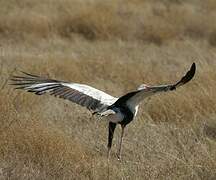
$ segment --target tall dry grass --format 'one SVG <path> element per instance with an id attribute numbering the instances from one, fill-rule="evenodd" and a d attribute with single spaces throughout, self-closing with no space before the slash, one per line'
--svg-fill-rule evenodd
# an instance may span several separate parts
<path id="1" fill-rule="evenodd" d="M 91 118 L 91 113 L 84 109 L 67 101 L 47 96 L 38 96 L 14 90 L 8 83 L 9 77 L 21 70 L 36 74 L 67 81 L 86 83 L 116 96 L 137 88 L 141 83 L 157 84 L 174 82 L 184 74 L 194 61 L 197 65 L 197 72 L 195 78 L 188 84 L 172 93 L 158 95 L 144 101 L 136 118 L 127 128 L 123 146 L 123 161 L 117 162 L 115 155 L 116 147 L 118 143 L 119 131 L 116 132 L 110 164 L 110 179 L 215 179 L 216 159 L 216 125 L 215 121 L 216 113 L 215 91 L 216 85 L 215 60 L 215 12 L 216 4 L 214 0 L 200 1 L 157 0 L 151 1 L 146 0 L 114 1 L 79 1 L 75 0 L 51 1 L 8 0 L 0 2 L 0 148 L 0 179 L 106 179 L 108 167 L 106 156 L 107 122 L 96 118 Z"/>
<path id="2" fill-rule="evenodd" d="M 64 0 L 60 2 L 55 0 L 49 1 L 30 1 L 26 0 L 19 2 L 12 0 L 0 2 L 1 7 L 0 30 L 1 35 L 14 39 L 16 37 L 24 41 L 27 37 L 38 38 L 48 38 L 54 36 L 60 36 L 61 38 L 72 39 L 78 35 L 88 40 L 100 40 L 117 39 L 135 41 L 143 41 L 147 43 L 154 43 L 159 45 L 171 40 L 180 40 L 186 37 L 194 39 L 200 39 L 209 41 L 209 44 L 214 45 L 215 43 L 215 2 L 211 0 L 204 1 L 173 1 L 168 0 L 160 1 L 156 0 L 150 1 L 143 1 L 139 0 L 131 1 L 102 1 L 96 0 L 92 1 Z"/>

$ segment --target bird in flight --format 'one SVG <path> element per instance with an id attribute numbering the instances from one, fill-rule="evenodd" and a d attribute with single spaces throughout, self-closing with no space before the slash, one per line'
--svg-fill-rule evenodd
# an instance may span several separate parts
<path id="1" fill-rule="evenodd" d="M 140 102 L 147 97 L 154 95 L 160 92 L 165 92 L 172 91 L 190 81 L 194 76 L 196 69 L 195 63 L 193 63 L 189 71 L 178 82 L 171 84 L 154 86 L 143 84 L 136 90 L 128 93 L 120 97 L 114 97 L 104 92 L 90 86 L 84 84 L 72 83 L 42 77 L 24 72 L 21 76 L 12 76 L 11 81 L 11 85 L 15 85 L 17 87 L 14 89 L 22 89 L 26 91 L 34 93 L 37 95 L 49 94 L 61 98 L 66 99 L 89 109 L 92 113 L 106 118 L 109 124 L 108 127 L 108 142 L 107 146 L 108 150 L 108 157 L 109 159 L 111 149 L 114 132 L 117 124 L 121 126 L 122 130 L 117 155 L 118 159 L 122 158 L 121 157 L 121 149 L 125 126 L 133 120 L 137 113 Z"/>

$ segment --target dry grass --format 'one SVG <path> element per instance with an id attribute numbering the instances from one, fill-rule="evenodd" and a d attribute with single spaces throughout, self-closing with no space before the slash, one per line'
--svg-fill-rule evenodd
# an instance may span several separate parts
<path id="1" fill-rule="evenodd" d="M 100 40 L 117 39 L 135 41 L 143 41 L 147 43 L 151 42 L 159 45 L 171 40 L 179 40 L 185 37 L 204 40 L 209 39 L 211 45 L 214 45 L 212 36 L 215 37 L 216 23 L 215 2 L 210 0 L 204 2 L 200 0 L 197 2 L 172 1 L 168 0 L 160 1 L 156 0 L 152 1 L 143 1 L 139 0 L 122 2 L 121 0 L 114 1 L 108 1 L 102 2 L 98 0 L 81 2 L 77 0 L 64 0 L 60 2 L 55 0 L 45 2 L 23 0 L 21 3 L 14 0 L 0 2 L 1 8 L 0 29 L 0 33 L 4 36 L 12 38 L 19 37 L 19 39 L 24 40 L 27 38 L 48 38 L 51 36 L 60 36 L 61 38 L 72 39 L 78 35 L 88 40 Z"/>
<path id="2" fill-rule="evenodd" d="M 127 127 L 123 149 L 123 162 L 117 162 L 115 155 L 119 131 L 116 133 L 110 166 L 110 179 L 216 179 L 216 97 L 215 93 L 216 85 L 215 59 L 216 31 L 216 4 L 214 0 L 201 1 L 157 0 L 104 1 L 52 0 L 43 1 L 29 0 L 18 1 L 14 0 L 0 1 L 0 148 L 0 179 L 105 179 L 107 175 L 106 147 L 107 123 L 92 117 L 85 109 L 66 101 L 47 96 L 40 97 L 30 94 L 14 90 L 8 85 L 8 77 L 19 70 L 63 80 L 86 83 L 117 96 L 134 89 L 142 83 L 168 83 L 174 81 L 182 75 L 193 62 L 197 62 L 197 73 L 193 81 L 184 87 L 173 93 L 159 95 L 146 100 L 143 104 L 136 119 Z"/>

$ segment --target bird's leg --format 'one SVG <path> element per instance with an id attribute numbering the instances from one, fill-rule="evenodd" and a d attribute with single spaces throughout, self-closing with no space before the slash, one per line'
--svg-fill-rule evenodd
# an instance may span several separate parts
<path id="1" fill-rule="evenodd" d="M 121 148 L 123 139 L 124 131 L 125 126 L 123 125 L 121 125 L 122 129 L 120 140 L 119 145 L 118 153 L 117 154 L 118 160 L 121 160 Z"/>
<path id="2" fill-rule="evenodd" d="M 108 146 L 107 144 L 108 149 L 108 153 L 107 156 L 109 160 L 110 152 L 112 144 L 113 137 L 114 131 L 116 127 L 116 123 L 109 122 L 109 128 L 108 126 L 109 130 L 108 134 L 109 132 L 108 137 Z"/>

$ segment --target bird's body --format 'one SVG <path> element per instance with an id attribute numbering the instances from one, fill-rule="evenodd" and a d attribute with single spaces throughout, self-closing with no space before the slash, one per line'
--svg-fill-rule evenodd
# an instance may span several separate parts
<path id="1" fill-rule="evenodd" d="M 21 89 L 40 95 L 47 93 L 61 98 L 69 100 L 87 108 L 93 113 L 106 118 L 109 123 L 108 133 L 108 157 L 112 144 L 113 135 L 117 124 L 121 124 L 122 130 L 120 144 L 118 151 L 118 156 L 120 159 L 121 151 L 121 147 L 124 130 L 125 126 L 133 120 L 137 113 L 140 102 L 147 97 L 155 94 L 159 92 L 163 92 L 175 90 L 178 87 L 186 83 L 192 79 L 195 73 L 196 67 L 194 62 L 190 69 L 187 73 L 181 80 L 174 84 L 154 86 L 144 85 L 146 84 L 141 85 L 137 90 L 130 92 L 118 98 L 112 96 L 104 92 L 90 86 L 84 84 L 74 83 L 70 83 L 63 81 L 59 81 L 51 79 L 44 78 L 26 73 L 23 72 L 25 76 L 14 76 L 10 79 L 13 81 L 12 85 L 17 85 L 16 89 Z"/>
<path id="2" fill-rule="evenodd" d="M 108 113 L 110 110 L 114 112 L 115 113 L 111 113 L 108 117 L 107 115 L 107 120 L 110 122 L 122 124 L 125 124 L 126 125 L 132 121 L 135 115 L 134 112 L 130 111 L 132 110 L 126 106 L 125 107 L 123 106 L 119 107 L 113 106 L 112 105 L 108 111 L 107 109 Z"/>

